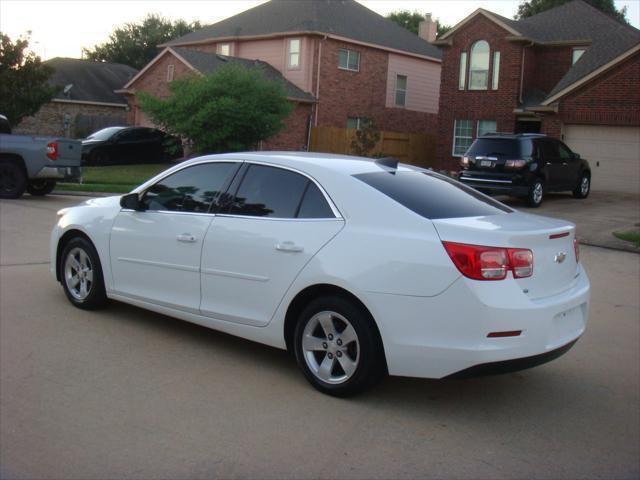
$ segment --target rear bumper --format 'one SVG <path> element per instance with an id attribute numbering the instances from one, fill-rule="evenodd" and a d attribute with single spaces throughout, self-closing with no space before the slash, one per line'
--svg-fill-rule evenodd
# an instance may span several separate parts
<path id="1" fill-rule="evenodd" d="M 471 187 L 484 192 L 494 194 L 500 194 L 516 196 L 524 196 L 528 195 L 530 188 L 530 175 L 525 173 L 509 174 L 501 174 L 490 172 L 480 172 L 465 170 L 461 171 L 458 180 Z"/>
<path id="2" fill-rule="evenodd" d="M 34 179 L 61 179 L 70 180 L 79 179 L 81 176 L 81 167 L 77 166 L 75 167 L 44 167 L 35 175 Z"/>
<path id="3" fill-rule="evenodd" d="M 414 297 L 378 294 L 369 294 L 368 304 L 377 323 L 382 337 L 390 375 L 430 378 L 443 378 L 474 368 L 480 371 L 495 370 L 496 363 L 503 363 L 502 368 L 520 369 L 544 359 L 550 360 L 566 346 L 576 341 L 584 333 L 589 311 L 590 284 L 585 271 L 580 265 L 577 275 L 562 293 L 540 299 L 531 299 L 513 279 L 502 281 L 499 289 L 484 285 L 480 289 L 475 281 L 460 277 L 445 291 L 436 297 Z M 522 331 L 518 336 L 491 338 L 490 332 Z"/>

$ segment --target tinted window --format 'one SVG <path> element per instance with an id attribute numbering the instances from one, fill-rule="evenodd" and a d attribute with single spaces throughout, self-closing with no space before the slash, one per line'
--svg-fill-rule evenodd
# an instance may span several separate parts
<path id="1" fill-rule="evenodd" d="M 148 210 L 159 210 L 204 213 L 208 213 L 212 202 L 218 198 L 227 181 L 237 168 L 237 163 L 209 163 L 186 168 L 167 177 L 150 187 L 145 193 L 143 201 Z"/>
<path id="2" fill-rule="evenodd" d="M 541 141 L 541 150 L 543 158 L 548 161 L 557 161 L 559 156 L 557 145 L 553 141 L 545 139 L 545 140 Z"/>
<path id="3" fill-rule="evenodd" d="M 112 137 L 116 133 L 122 131 L 125 127 L 109 127 L 98 131 L 92 134 L 87 137 L 88 140 L 106 140 Z"/>
<path id="4" fill-rule="evenodd" d="M 531 140 L 504 139 L 494 138 L 479 138 L 472 144 L 467 153 L 470 156 L 488 156 L 500 158 L 505 158 L 515 159 L 529 157 L 532 155 L 532 144 Z"/>
<path id="5" fill-rule="evenodd" d="M 558 141 L 557 144 L 558 149 L 560 158 L 563 160 L 568 160 L 572 159 L 573 156 L 571 151 L 562 143 Z"/>
<path id="6" fill-rule="evenodd" d="M 302 175 L 286 170 L 274 167 L 251 165 L 248 169 L 240 185 L 229 213 L 251 216 L 286 218 L 295 218 L 303 194 L 307 186 L 308 179 Z"/>
<path id="7" fill-rule="evenodd" d="M 332 218 L 335 216 L 333 213 L 324 196 L 317 186 L 312 182 L 308 180 L 308 186 L 300 205 L 297 217 L 300 218 Z"/>
<path id="8" fill-rule="evenodd" d="M 364 174 L 355 175 L 355 177 L 388 196 L 405 207 L 422 216 L 429 219 L 456 218 L 494 215 L 514 211 L 503 204 L 481 194 L 475 190 L 460 183 L 443 176 L 429 173 L 417 172 L 375 172 Z"/>
<path id="9" fill-rule="evenodd" d="M 0 115 L 0 133 L 9 134 L 11 134 L 11 129 L 8 121 L 6 117 Z"/>

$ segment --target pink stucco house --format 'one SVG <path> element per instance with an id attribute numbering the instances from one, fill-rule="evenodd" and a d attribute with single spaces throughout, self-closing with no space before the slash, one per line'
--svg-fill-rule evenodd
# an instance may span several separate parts
<path id="1" fill-rule="evenodd" d="M 168 95 L 168 82 L 188 73 L 207 74 L 229 62 L 239 62 L 251 68 L 260 68 L 270 77 L 284 82 L 290 101 L 296 105 L 282 133 L 262 146 L 266 149 L 305 149 L 311 126 L 332 126 L 344 128 L 358 128 L 365 120 L 372 119 L 384 130 L 436 134 L 441 64 L 441 51 L 430 43 L 435 40 L 436 22 L 429 21 L 422 23 L 420 35 L 416 36 L 353 0 L 272 0 L 245 12 L 162 45 L 160 54 L 126 84 L 122 92 L 128 96 L 131 108 L 130 119 L 135 124 L 149 123 L 137 106 L 136 92 L 145 91 L 157 96 Z"/>

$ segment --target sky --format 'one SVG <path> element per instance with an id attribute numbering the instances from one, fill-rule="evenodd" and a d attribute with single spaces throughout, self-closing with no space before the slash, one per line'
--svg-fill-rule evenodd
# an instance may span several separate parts
<path id="1" fill-rule="evenodd" d="M 106 41 L 111 31 L 120 24 L 139 21 L 150 13 L 157 13 L 169 19 L 199 20 L 203 25 L 214 23 L 264 2 L 263 0 L 48 0 L 0 0 L 0 31 L 14 39 L 31 30 L 31 49 L 45 59 L 59 56 L 81 58 L 82 47 L 90 47 Z M 452 25 L 461 20 L 476 9 L 481 7 L 510 18 L 514 15 L 521 0 L 494 0 L 484 1 L 462 0 L 358 0 L 364 5 L 382 15 L 401 9 L 430 13 L 442 23 Z M 633 26 L 640 29 L 640 0 L 614 0 L 617 8 L 627 7 L 627 17 Z"/>

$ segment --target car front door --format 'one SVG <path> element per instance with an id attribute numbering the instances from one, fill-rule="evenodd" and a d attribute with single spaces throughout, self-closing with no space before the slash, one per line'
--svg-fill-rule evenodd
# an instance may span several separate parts
<path id="1" fill-rule="evenodd" d="M 115 293 L 131 298 L 193 312 L 198 312 L 200 301 L 200 267 L 202 246 L 206 233 L 213 218 L 210 208 L 224 190 L 239 167 L 239 163 L 227 162 L 212 162 L 188 166 L 160 180 L 141 194 L 142 211 L 123 210 L 117 215 L 112 228 L 110 243 L 110 255 Z"/>
<path id="2" fill-rule="evenodd" d="M 569 148 L 564 143 L 557 141 L 558 150 L 564 172 L 564 187 L 574 189 L 578 184 L 579 178 L 580 163 L 577 158 Z"/>
<path id="3" fill-rule="evenodd" d="M 230 205 L 216 215 L 205 238 L 202 260 L 202 291 L 201 314 L 217 319 L 257 326 L 268 324 L 286 292 L 298 274 L 315 254 L 340 231 L 344 223 L 338 212 L 316 182 L 301 173 L 278 167 L 246 163 L 230 190 L 232 200 Z"/>
<path id="4" fill-rule="evenodd" d="M 560 157 L 557 145 L 552 139 L 545 138 L 541 142 L 541 148 L 544 165 L 546 172 L 546 183 L 545 187 L 548 192 L 562 187 L 566 181 L 566 173 Z"/>

